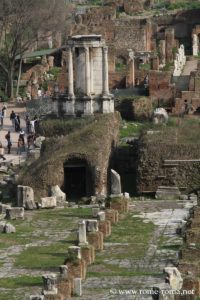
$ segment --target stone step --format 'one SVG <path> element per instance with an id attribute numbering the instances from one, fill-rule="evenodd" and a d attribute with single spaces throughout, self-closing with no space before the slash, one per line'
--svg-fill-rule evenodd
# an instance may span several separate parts
<path id="1" fill-rule="evenodd" d="M 181 193 L 180 192 L 179 188 L 177 187 L 161 186 L 160 185 L 157 189 L 155 197 L 158 199 L 164 199 L 162 200 L 169 199 L 173 199 L 179 197 Z"/>

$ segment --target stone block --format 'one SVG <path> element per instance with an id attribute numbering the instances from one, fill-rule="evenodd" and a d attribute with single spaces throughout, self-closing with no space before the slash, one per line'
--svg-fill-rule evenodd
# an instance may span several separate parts
<path id="1" fill-rule="evenodd" d="M 6 219 L 12 219 L 10 220 L 20 219 L 24 219 L 24 208 L 20 207 L 14 207 L 6 209 Z"/>
<path id="2" fill-rule="evenodd" d="M 108 220 L 112 223 L 110 224 L 114 224 L 118 222 L 118 211 L 117 211 L 113 209 L 106 209 L 105 214 L 106 212 L 106 220 Z"/>
<path id="3" fill-rule="evenodd" d="M 114 198 L 113 200 L 112 198 L 110 204 L 110 208 L 118 211 L 119 213 L 128 212 L 128 199 L 123 198 L 119 199 L 121 198 L 117 199 L 119 198 L 115 199 L 117 200 L 116 202 Z"/>
<path id="4" fill-rule="evenodd" d="M 67 266 L 68 266 L 70 277 L 76 278 L 80 278 L 85 279 L 86 275 L 86 263 L 83 259 L 76 261 L 76 264 L 74 264 L 71 262 L 67 262 Z"/>
<path id="5" fill-rule="evenodd" d="M 106 221 L 99 221 L 99 231 L 102 232 L 104 237 L 107 237 L 111 235 L 111 222 L 108 220 L 104 220 Z"/>
<path id="6" fill-rule="evenodd" d="M 57 202 L 58 207 L 60 204 L 60 206 L 65 205 L 67 204 L 66 199 L 66 194 L 62 191 L 58 185 L 54 186 L 52 186 L 51 189 L 51 196 L 55 197 Z"/>
<path id="7" fill-rule="evenodd" d="M 28 210 L 36 209 L 36 205 L 34 201 L 34 192 L 32 188 L 28 186 L 17 185 L 17 204 L 19 207 L 23 207 Z"/>
<path id="8" fill-rule="evenodd" d="M 75 278 L 74 281 L 74 295 L 79 297 L 82 296 L 82 279 L 80 278 Z"/>
<path id="9" fill-rule="evenodd" d="M 185 290 L 194 290 L 194 295 L 189 295 L 192 296 L 199 296 L 200 294 L 200 279 L 196 277 L 192 276 L 188 276 L 186 277 L 185 277 L 183 281 L 183 285 L 182 289 Z M 191 299 L 197 299 L 195 298 L 188 298 Z"/>
<path id="10" fill-rule="evenodd" d="M 94 249 L 93 246 L 89 245 L 88 246 L 82 247 L 81 248 L 81 254 L 82 258 L 86 263 L 86 265 L 89 265 L 93 263 L 94 262 L 93 253 Z"/>
<path id="11" fill-rule="evenodd" d="M 81 248 L 77 246 L 70 246 L 68 249 L 69 254 L 73 255 L 74 256 L 78 259 L 81 259 Z"/>
<path id="12" fill-rule="evenodd" d="M 61 277 L 60 281 L 59 279 L 57 285 L 58 291 L 58 295 L 60 296 L 59 300 L 68 299 L 66 300 L 71 299 L 71 297 L 73 285 L 71 281 L 72 280 L 63 280 Z"/>
<path id="13" fill-rule="evenodd" d="M 41 148 L 42 144 L 45 139 L 45 137 L 44 136 L 40 136 L 36 138 L 35 143 L 35 147 L 37 148 Z"/>
<path id="14" fill-rule="evenodd" d="M 44 295 L 31 295 L 30 298 L 30 300 L 44 300 Z"/>
<path id="15" fill-rule="evenodd" d="M 101 250 L 99 251 L 103 250 L 104 245 L 103 244 L 103 233 L 99 231 L 97 232 L 89 232 L 87 236 L 87 237 L 89 244 L 93 246 L 95 250 Z"/>
<path id="16" fill-rule="evenodd" d="M 125 192 L 124 194 L 124 198 L 129 199 L 130 199 L 130 197 L 129 193 Z"/>
<path id="17" fill-rule="evenodd" d="M 157 189 L 155 198 L 162 200 L 170 200 L 179 199 L 181 194 L 178 188 L 179 187 L 171 186 L 159 186 Z"/>
<path id="18" fill-rule="evenodd" d="M 100 208 L 99 207 L 95 208 L 97 207 L 93 208 L 92 209 L 92 215 L 93 217 L 97 217 L 98 213 L 100 210 Z"/>
<path id="19" fill-rule="evenodd" d="M 43 293 L 45 295 L 56 295 L 58 294 L 58 290 L 56 286 L 57 282 L 57 274 L 53 273 L 49 273 L 42 276 L 44 286 Z"/>
<path id="20" fill-rule="evenodd" d="M 57 206 L 57 204 L 56 197 L 44 197 L 42 198 L 41 198 L 38 204 L 39 207 L 42 208 L 53 208 Z"/>
<path id="21" fill-rule="evenodd" d="M 87 232 L 97 232 L 98 230 L 98 221 L 96 220 L 92 220 L 92 219 L 90 220 L 86 220 L 86 228 Z"/>
<path id="22" fill-rule="evenodd" d="M 15 233 L 16 231 L 16 229 L 12 224 L 8 223 L 6 225 L 5 223 L 4 232 L 5 233 Z"/>
<path id="23" fill-rule="evenodd" d="M 164 271 L 166 274 L 166 281 L 169 282 L 171 288 L 175 290 L 179 290 L 181 289 L 183 284 L 183 280 L 181 276 L 181 274 L 177 268 L 175 267 L 166 267 L 164 270 Z"/>
<path id="24" fill-rule="evenodd" d="M 100 211 L 97 216 L 97 219 L 100 221 L 105 221 L 105 216 L 106 218 L 105 213 L 104 211 Z"/>
<path id="25" fill-rule="evenodd" d="M 6 222 L 2 221 L 0 223 L 0 233 L 4 233 L 4 229 L 6 224 Z"/>
<path id="26" fill-rule="evenodd" d="M 6 209 L 10 209 L 11 207 L 12 206 L 8 205 L 0 203 L 0 214 L 5 214 L 6 213 Z"/>

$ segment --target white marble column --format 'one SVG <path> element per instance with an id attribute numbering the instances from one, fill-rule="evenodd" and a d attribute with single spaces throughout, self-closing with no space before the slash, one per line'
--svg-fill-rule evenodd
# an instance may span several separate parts
<path id="1" fill-rule="evenodd" d="M 72 50 L 70 47 L 68 50 L 68 85 L 69 93 L 69 97 L 74 97 L 74 85 L 73 70 L 73 61 Z"/>
<path id="2" fill-rule="evenodd" d="M 134 55 L 134 51 L 131 49 L 127 50 L 129 51 L 129 57 L 132 64 L 132 87 L 136 86 L 135 85 L 135 70 L 134 57 L 135 59 Z"/>
<path id="3" fill-rule="evenodd" d="M 86 72 L 86 76 L 85 80 L 86 86 L 85 85 L 86 90 L 85 91 L 87 96 L 90 96 L 90 61 L 89 48 L 87 47 L 85 47 L 85 62 Z"/>
<path id="4" fill-rule="evenodd" d="M 108 69 L 108 47 L 103 47 L 103 71 L 104 69 L 103 76 L 103 93 L 104 95 L 108 95 L 109 93 L 109 86 Z"/>
<path id="5" fill-rule="evenodd" d="M 63 104 L 63 108 L 65 112 L 65 115 L 72 116 L 76 115 L 75 114 L 75 103 L 74 86 L 74 82 L 73 65 L 73 57 L 72 50 L 71 46 L 68 50 L 68 98 Z"/>
<path id="6" fill-rule="evenodd" d="M 90 52 L 90 91 L 92 95 L 94 92 L 93 77 L 94 79 L 93 68 L 93 52 L 91 47 Z"/>

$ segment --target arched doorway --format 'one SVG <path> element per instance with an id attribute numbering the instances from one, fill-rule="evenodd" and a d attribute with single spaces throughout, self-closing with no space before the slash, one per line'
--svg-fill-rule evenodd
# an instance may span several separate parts
<path id="1" fill-rule="evenodd" d="M 77 198 L 89 196 L 94 195 L 94 183 L 93 177 L 91 173 L 91 170 L 86 160 L 84 159 L 80 159 L 72 158 L 74 159 L 70 159 L 64 163 L 63 168 L 64 166 L 64 182 L 63 189 L 66 194 L 68 198 Z"/>

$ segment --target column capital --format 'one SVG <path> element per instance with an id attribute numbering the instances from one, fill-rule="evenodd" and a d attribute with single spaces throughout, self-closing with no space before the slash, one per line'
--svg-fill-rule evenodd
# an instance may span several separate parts
<path id="1" fill-rule="evenodd" d="M 66 49 L 67 52 L 73 52 L 73 48 L 74 49 L 72 46 L 68 46 Z"/>
<path id="2" fill-rule="evenodd" d="M 85 46 L 84 45 L 84 50 L 86 53 L 89 52 L 89 47 Z"/>
<path id="3" fill-rule="evenodd" d="M 103 49 L 104 53 L 107 53 L 108 51 L 108 46 L 104 46 Z"/>

